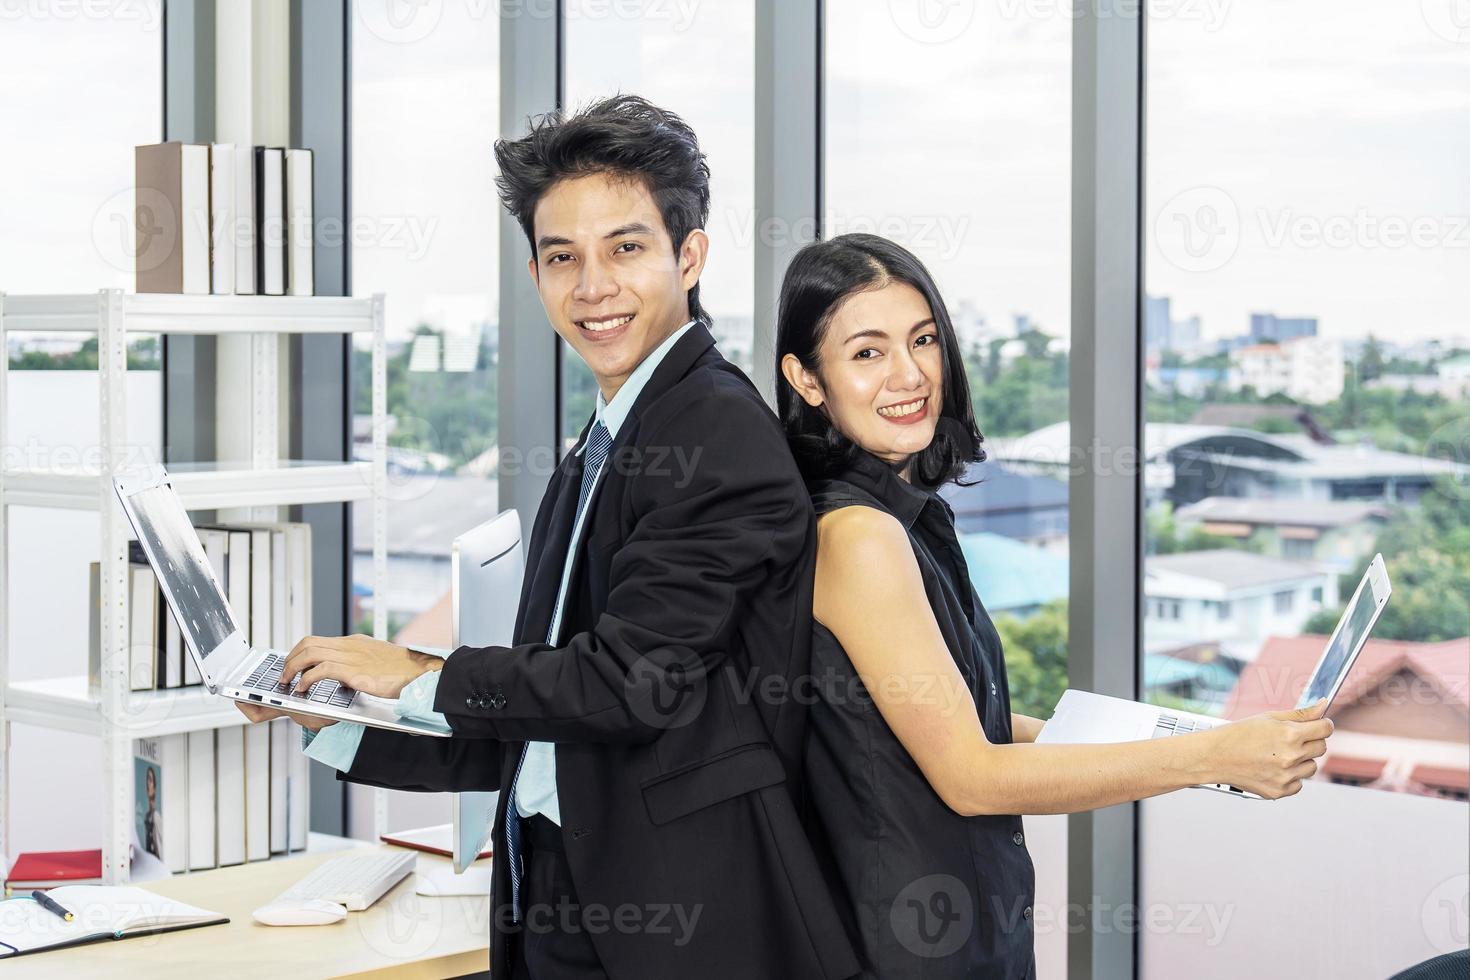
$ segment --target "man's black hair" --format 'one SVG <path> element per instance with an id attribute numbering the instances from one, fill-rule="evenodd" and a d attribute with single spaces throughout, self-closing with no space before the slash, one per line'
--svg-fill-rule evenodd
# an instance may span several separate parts
<path id="1" fill-rule="evenodd" d="M 534 211 L 541 197 L 558 181 L 599 173 L 641 181 L 655 201 L 677 257 L 690 232 L 704 227 L 708 217 L 710 171 L 693 130 L 678 116 L 635 95 L 621 94 L 594 102 L 569 117 L 559 111 L 532 118 L 528 135 L 516 140 L 498 139 L 494 147 L 500 173 L 496 181 L 502 203 L 518 220 L 535 255 Z M 690 317 L 709 322 L 698 300 L 698 282 L 687 292 Z"/>

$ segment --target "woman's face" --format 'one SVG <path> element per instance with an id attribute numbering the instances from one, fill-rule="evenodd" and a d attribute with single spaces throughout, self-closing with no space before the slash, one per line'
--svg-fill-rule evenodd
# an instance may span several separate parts
<path id="1" fill-rule="evenodd" d="M 906 283 L 892 282 L 882 287 L 856 293 L 843 300 L 831 317 L 819 348 L 818 370 L 810 373 L 791 354 L 782 360 L 783 374 L 807 403 L 821 408 L 840 432 L 863 449 L 891 463 L 902 463 L 931 443 L 942 408 L 942 362 L 938 332 L 930 308 L 920 292 Z"/>

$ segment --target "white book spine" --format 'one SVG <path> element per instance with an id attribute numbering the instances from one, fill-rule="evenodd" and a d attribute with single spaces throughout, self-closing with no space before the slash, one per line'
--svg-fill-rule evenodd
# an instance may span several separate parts
<path id="1" fill-rule="evenodd" d="M 272 542 L 271 549 L 271 648 L 284 653 L 294 644 L 289 640 L 290 624 L 288 602 L 288 586 L 289 564 L 287 535 L 284 528 L 276 528 L 271 531 Z"/>
<path id="2" fill-rule="evenodd" d="M 280 718 L 268 723 L 270 734 L 270 850 L 272 854 L 286 853 L 289 845 L 288 816 L 288 782 L 292 729 L 292 724 L 288 719 Z"/>
<path id="3" fill-rule="evenodd" d="M 170 610 L 165 609 L 163 616 L 165 629 L 164 655 L 165 659 L 165 687 L 171 689 L 183 686 L 185 679 L 185 660 L 193 660 L 185 655 L 181 631 L 174 616 Z"/>
<path id="4" fill-rule="evenodd" d="M 190 871 L 217 867 L 216 827 L 217 787 L 215 767 L 215 733 L 212 729 L 187 733 L 187 753 L 189 773 L 188 836 L 188 857 Z"/>
<path id="5" fill-rule="evenodd" d="M 286 531 L 288 539 L 288 598 L 289 620 L 286 650 L 311 633 L 311 594 L 310 585 L 311 563 L 311 550 L 310 525 L 303 522 L 289 524 Z"/>
<path id="6" fill-rule="evenodd" d="M 251 571 L 250 558 L 251 536 L 248 531 L 230 530 L 228 534 L 227 563 L 227 597 L 236 623 L 245 635 L 248 643 L 253 643 L 252 632 L 253 624 L 251 614 Z"/>
<path id="7" fill-rule="evenodd" d="M 208 294 L 210 290 L 209 211 L 209 147 L 205 145 L 183 144 L 181 148 L 181 197 L 183 212 L 180 216 L 180 243 L 183 261 L 183 292 L 187 294 Z"/>
<path id="8" fill-rule="evenodd" d="M 165 849 L 165 860 L 171 872 L 188 871 L 189 817 L 188 747 L 185 733 L 162 737 L 163 761 L 166 779 L 173 781 L 166 791 L 164 811 Z"/>
<path id="9" fill-rule="evenodd" d="M 229 143 L 215 143 L 210 146 L 210 205 L 211 291 L 215 294 L 232 295 L 235 291 L 235 280 L 237 265 L 235 251 L 235 238 L 233 233 L 236 192 L 234 175 L 236 156 L 236 145 Z"/>
<path id="10" fill-rule="evenodd" d="M 218 861 L 221 866 L 240 864 L 246 860 L 245 785 L 245 743 L 243 725 L 232 725 L 216 730 L 216 798 L 217 802 L 216 823 L 218 839 Z"/>
<path id="11" fill-rule="evenodd" d="M 288 293 L 292 295 L 309 296 L 314 294 L 313 191 L 313 155 L 310 149 L 286 149 L 285 154 L 288 245 L 287 256 Z"/>
<path id="12" fill-rule="evenodd" d="M 251 613 L 250 646 L 255 647 L 265 647 L 271 643 L 271 595 L 272 543 L 270 530 L 252 530 L 251 535 Z"/>
<path id="13" fill-rule="evenodd" d="M 130 610 L 129 633 L 130 653 L 129 660 L 131 689 L 135 691 L 151 690 L 155 687 L 156 673 L 155 661 L 157 637 L 158 586 L 150 566 L 130 564 Z"/>
<path id="14" fill-rule="evenodd" d="M 235 151 L 233 225 L 231 231 L 234 242 L 235 272 L 234 286 L 237 294 L 249 295 L 256 293 L 256 272 L 257 254 L 256 217 L 254 207 L 255 181 L 255 158 L 253 146 L 236 146 Z"/>
<path id="15" fill-rule="evenodd" d="M 283 295 L 285 291 L 285 218 L 283 153 L 280 148 L 264 148 L 257 158 L 256 188 L 257 240 L 260 259 L 258 270 L 257 292 L 267 295 Z"/>
<path id="16" fill-rule="evenodd" d="M 270 776 L 271 730 L 268 724 L 251 724 L 243 727 L 245 739 L 245 768 L 246 790 L 245 822 L 246 836 L 246 858 L 251 861 L 268 859 L 270 855 Z"/>
<path id="17" fill-rule="evenodd" d="M 309 828 L 309 760 L 301 748 L 301 727 L 294 722 L 290 722 L 290 731 L 288 751 L 290 762 L 288 776 L 288 804 L 289 850 L 297 851 L 306 848 Z"/>

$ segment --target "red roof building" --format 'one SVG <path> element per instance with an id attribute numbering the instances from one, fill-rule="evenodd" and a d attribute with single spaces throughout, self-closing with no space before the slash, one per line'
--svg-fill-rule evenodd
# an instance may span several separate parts
<path id="1" fill-rule="evenodd" d="M 1470 637 L 1435 643 L 1369 640 L 1328 711 L 1336 727 L 1316 778 L 1395 791 L 1470 800 Z M 1224 716 L 1232 720 L 1293 707 L 1326 645 L 1327 636 L 1269 637 L 1256 660 L 1245 667 L 1225 707 Z"/>

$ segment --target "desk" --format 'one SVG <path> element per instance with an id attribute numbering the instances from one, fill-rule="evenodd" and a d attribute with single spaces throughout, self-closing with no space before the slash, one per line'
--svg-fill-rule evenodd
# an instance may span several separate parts
<path id="1" fill-rule="evenodd" d="M 65 977 L 143 978 L 147 980 L 217 980 L 241 976 L 285 980 L 293 978 L 410 978 L 426 980 L 483 972 L 488 968 L 489 895 L 430 898 L 414 894 L 415 876 L 408 876 L 369 908 L 332 925 L 304 927 L 266 927 L 255 922 L 250 913 L 282 892 L 322 861 L 354 850 L 315 853 L 181 875 L 139 886 L 230 917 L 230 924 L 108 942 L 0 960 L 0 974 L 7 980 Z M 420 852 L 417 867 L 422 872 L 451 866 L 449 859 Z"/>

